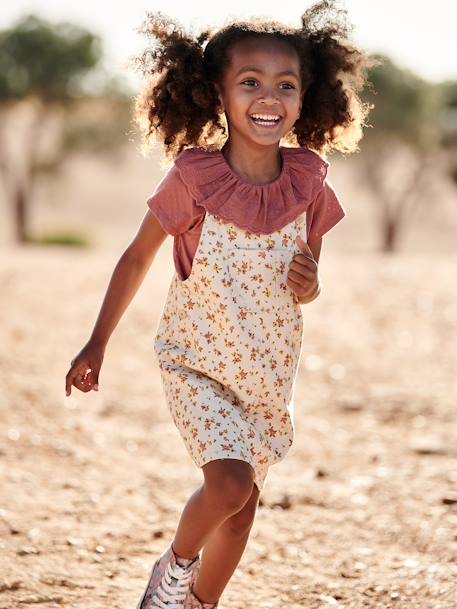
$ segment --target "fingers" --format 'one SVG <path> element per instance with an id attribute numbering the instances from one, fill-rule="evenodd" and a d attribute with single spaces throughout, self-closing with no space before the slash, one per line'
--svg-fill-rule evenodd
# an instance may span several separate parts
<path id="1" fill-rule="evenodd" d="M 289 287 L 291 287 L 296 291 L 300 291 L 302 296 L 316 289 L 319 285 L 318 281 L 305 284 L 303 282 L 300 278 L 296 278 L 292 276 L 291 272 L 288 277 L 288 283 L 289 281 L 293 284 Z"/>
<path id="2" fill-rule="evenodd" d="M 321 288 L 320 283 L 311 283 L 306 286 L 303 285 L 303 283 L 295 281 L 289 277 L 286 283 L 292 290 L 300 299 L 307 299 L 307 303 L 313 300 L 320 294 Z"/>
<path id="3" fill-rule="evenodd" d="M 289 264 L 289 271 L 287 277 L 289 287 L 300 297 L 307 297 L 317 295 L 320 289 L 320 284 L 318 275 L 316 270 L 315 270 L 308 265 L 302 265 L 294 261 Z"/>
<path id="4" fill-rule="evenodd" d="M 301 237 L 297 235 L 296 242 L 299 247 L 301 252 L 294 255 L 290 264 L 294 262 L 299 265 L 306 267 L 315 272 L 317 272 L 318 264 L 314 257 L 313 253 L 308 245 Z"/>
<path id="5" fill-rule="evenodd" d="M 66 381 L 65 386 L 66 394 L 67 396 L 71 395 L 71 386 L 73 385 L 76 378 L 76 370 L 72 367 L 66 376 Z"/>
<path id="6" fill-rule="evenodd" d="M 289 264 L 289 274 L 290 274 L 298 279 L 300 278 L 296 275 L 304 277 L 308 280 L 312 281 L 316 276 L 317 272 L 315 269 L 311 268 L 305 264 L 300 264 L 293 261 Z"/>
<path id="7" fill-rule="evenodd" d="M 306 255 L 302 253 L 299 253 L 294 255 L 289 265 L 290 267 L 294 262 L 298 265 L 303 266 L 313 271 L 313 272 L 317 272 L 318 268 L 318 264 L 315 259 Z"/>
<path id="8" fill-rule="evenodd" d="M 287 278 L 287 283 L 297 297 L 308 302 L 315 299 L 320 294 L 320 285 L 318 275 L 318 263 L 314 257 L 314 255 L 307 242 L 298 234 L 295 241 L 301 252 L 294 255 L 289 265 L 289 270 Z"/>
<path id="9" fill-rule="evenodd" d="M 87 376 L 86 381 L 88 383 L 89 387 L 95 390 L 96 391 L 98 391 L 99 387 L 98 386 L 98 373 L 94 370 L 92 368 Z"/>
<path id="10" fill-rule="evenodd" d="M 73 364 L 66 376 L 66 383 L 65 388 L 67 396 L 71 395 L 71 387 L 73 385 L 81 391 L 86 392 L 90 391 L 93 387 L 94 383 L 91 377 L 92 373 L 92 369 L 85 364 L 80 363 L 75 366 Z M 98 389 L 98 379 L 97 381 L 97 391 Z"/>

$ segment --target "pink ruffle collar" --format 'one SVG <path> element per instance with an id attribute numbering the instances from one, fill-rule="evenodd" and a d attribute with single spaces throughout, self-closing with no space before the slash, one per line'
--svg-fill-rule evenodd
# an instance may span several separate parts
<path id="1" fill-rule="evenodd" d="M 309 148 L 279 146 L 282 159 L 282 169 L 280 175 L 272 182 L 261 184 L 253 184 L 243 180 L 231 168 L 220 150 L 213 150 L 197 147 L 185 149 L 178 156 L 175 161 L 181 177 L 198 205 L 202 206 L 211 213 L 244 229 L 257 233 L 269 233 L 280 229 L 300 215 L 315 199 L 318 193 L 324 186 L 329 164 Z"/>

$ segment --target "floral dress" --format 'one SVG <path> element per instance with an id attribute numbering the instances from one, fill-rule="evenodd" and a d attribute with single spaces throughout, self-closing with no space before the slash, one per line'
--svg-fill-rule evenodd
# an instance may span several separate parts
<path id="1" fill-rule="evenodd" d="M 294 217 L 278 228 L 264 232 L 255 232 L 231 220 L 229 212 L 221 207 L 215 209 L 202 197 L 206 204 L 202 227 L 190 274 L 184 280 L 175 272 L 171 281 L 154 340 L 154 349 L 159 365 L 166 401 L 175 424 L 192 459 L 199 468 L 216 459 L 238 459 L 248 462 L 253 468 L 254 483 L 260 491 L 264 486 L 269 466 L 283 459 L 292 445 L 294 437 L 294 390 L 303 339 L 303 320 L 301 308 L 292 290 L 287 284 L 287 276 L 293 256 L 301 252 L 295 240 L 299 234 L 306 241 L 308 236 L 306 206 L 295 209 Z M 175 162 L 190 185 L 199 179 L 192 162 L 199 149 L 188 149 Z"/>

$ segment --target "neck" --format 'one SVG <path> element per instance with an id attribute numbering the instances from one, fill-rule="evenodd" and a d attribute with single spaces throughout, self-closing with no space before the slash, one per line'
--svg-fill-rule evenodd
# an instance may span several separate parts
<path id="1" fill-rule="evenodd" d="M 220 151 L 232 169 L 241 179 L 254 184 L 259 184 L 271 182 L 278 178 L 282 170 L 281 163 L 281 156 L 279 150 L 279 143 L 267 146 L 261 146 L 232 141 L 228 139 Z"/>

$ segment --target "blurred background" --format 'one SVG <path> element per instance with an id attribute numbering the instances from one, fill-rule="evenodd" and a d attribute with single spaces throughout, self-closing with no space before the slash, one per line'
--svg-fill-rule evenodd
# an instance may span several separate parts
<path id="1" fill-rule="evenodd" d="M 60 241 L 113 247 L 113 230 L 121 241 L 136 227 L 147 197 L 163 172 L 155 155 L 145 160 L 139 149 L 138 133 L 131 119 L 133 97 L 144 84 L 139 73 L 127 65 L 129 58 L 150 42 L 138 32 L 148 10 L 161 10 L 180 20 L 185 26 L 198 30 L 209 24 L 222 24 L 228 13 L 209 5 L 199 14 L 177 2 L 148 4 L 134 2 L 114 8 L 106 2 L 78 3 L 27 2 L 20 0 L 0 11 L 1 42 L 0 123 L 2 221 L 0 229 L 1 244 Z M 457 12 L 454 3 L 439 1 L 432 16 L 427 3 L 416 2 L 413 15 L 406 2 L 386 2 L 379 6 L 360 1 L 343 2 L 353 27 L 353 40 L 368 52 L 385 60 L 382 66 L 371 69 L 370 80 L 376 93 L 366 90 L 363 98 L 375 104 L 358 153 L 342 158 L 337 154 L 331 155 L 331 175 L 352 218 L 335 232 L 335 242 L 346 250 L 421 251 L 432 232 L 439 231 L 440 237 L 433 245 L 433 251 L 454 251 L 456 185 L 457 177 L 457 124 L 456 43 L 453 29 Z M 230 6 L 233 16 L 270 15 L 296 26 L 306 5 L 290 3 L 285 10 L 265 2 L 246 7 L 237 1 Z"/>
<path id="2" fill-rule="evenodd" d="M 144 157 L 132 115 L 133 99 L 145 82 L 127 64 L 149 41 L 138 32 L 148 11 L 160 10 L 198 31 L 209 25 L 222 25 L 228 17 L 271 16 L 296 26 L 310 2 L 284 4 L 233 0 L 227 6 L 175 2 L 56 2 L 18 0 L 0 8 L 0 527 L 0 607 L 22 607 L 24 603 L 52 608 L 69 602 L 73 608 L 90 606 L 120 608 L 137 602 L 153 559 L 169 542 L 184 504 L 203 478 L 189 458 L 168 414 L 152 344 L 173 270 L 171 237 L 164 243 L 141 288 L 110 340 L 100 378 L 100 393 L 64 395 L 65 375 L 73 358 L 89 338 L 114 265 L 134 235 L 146 210 L 145 202 L 166 170 L 160 148 Z M 457 446 L 456 442 L 457 216 L 457 5 L 449 0 L 426 2 L 348 0 L 339 4 L 347 9 L 355 43 L 384 62 L 368 74 L 374 91 L 366 90 L 361 98 L 375 104 L 357 154 L 330 156 L 329 178 L 348 214 L 324 239 L 320 263 L 323 294 L 302 309 L 306 325 L 295 399 L 296 441 L 285 461 L 272 467 L 245 555 L 224 595 L 226 609 L 263 607 L 414 608 L 451 609 L 457 597 Z"/>

